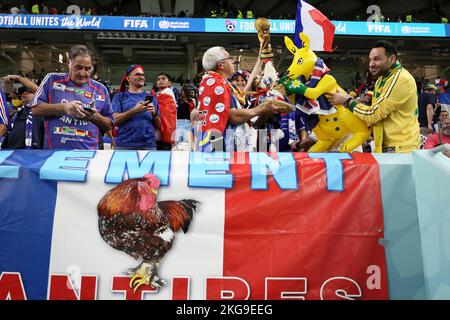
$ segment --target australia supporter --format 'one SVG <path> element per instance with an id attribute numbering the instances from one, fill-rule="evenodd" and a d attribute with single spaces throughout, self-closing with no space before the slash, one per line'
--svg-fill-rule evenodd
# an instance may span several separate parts
<path id="1" fill-rule="evenodd" d="M 358 117 L 373 127 L 375 146 L 375 153 L 404 153 L 419 149 L 419 127 L 417 113 L 418 100 L 416 83 L 414 77 L 398 62 L 398 51 L 394 44 L 384 41 L 379 41 L 372 48 L 369 55 L 369 70 L 374 77 L 378 77 L 373 94 L 372 104 L 368 106 L 358 102 L 349 96 L 341 93 L 332 94 L 330 101 L 333 105 L 342 104 L 348 108 Z"/>
<path id="2" fill-rule="evenodd" d="M 159 107 L 159 110 L 161 118 L 160 136 L 157 142 L 157 150 L 171 150 L 172 146 L 174 143 L 177 119 L 177 105 L 174 93 L 171 87 L 172 83 L 171 77 L 166 73 L 159 73 L 156 78 L 156 82 L 157 92 L 156 96 Z"/>
<path id="3" fill-rule="evenodd" d="M 160 128 L 161 122 L 157 100 L 149 93 L 144 92 L 143 88 L 145 84 L 145 73 L 143 67 L 139 65 L 133 64 L 127 70 L 117 93 L 114 97 L 112 103 L 115 123 L 118 128 L 115 144 L 115 149 L 130 150 L 156 150 L 156 130 Z"/>
<path id="4" fill-rule="evenodd" d="M 93 70 L 93 60 L 91 51 L 85 45 L 74 45 L 69 52 L 69 73 L 50 73 L 44 78 L 35 95 L 32 105 L 33 114 L 37 116 L 43 116 L 45 120 L 45 130 L 44 149 L 88 149 L 95 150 L 99 148 L 99 140 L 102 136 L 101 132 L 107 132 L 113 128 L 113 114 L 108 92 L 105 86 L 90 78 Z"/>

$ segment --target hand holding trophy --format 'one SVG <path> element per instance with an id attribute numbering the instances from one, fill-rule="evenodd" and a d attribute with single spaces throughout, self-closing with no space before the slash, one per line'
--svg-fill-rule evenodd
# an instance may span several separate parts
<path id="1" fill-rule="evenodd" d="M 274 57 L 273 56 L 272 50 L 270 44 L 270 23 L 268 19 L 264 18 L 258 18 L 255 22 L 255 28 L 257 32 L 259 41 L 261 45 L 261 54 L 260 58 L 263 60 L 270 60 Z"/>

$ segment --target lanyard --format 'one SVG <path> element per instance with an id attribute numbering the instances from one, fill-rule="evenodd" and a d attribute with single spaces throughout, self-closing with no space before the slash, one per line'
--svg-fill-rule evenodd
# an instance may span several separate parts
<path id="1" fill-rule="evenodd" d="M 31 149 L 32 147 L 33 127 L 33 122 L 32 109 L 27 106 L 23 107 L 28 109 L 26 110 L 29 110 L 25 124 L 25 149 Z"/>

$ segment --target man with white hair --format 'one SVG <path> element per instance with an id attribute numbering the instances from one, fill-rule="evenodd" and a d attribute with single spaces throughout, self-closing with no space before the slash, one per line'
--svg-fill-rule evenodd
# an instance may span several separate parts
<path id="1" fill-rule="evenodd" d="M 270 103 L 263 104 L 251 109 L 243 109 L 242 107 L 245 103 L 245 96 L 238 92 L 234 86 L 227 80 L 235 71 L 234 66 L 234 58 L 222 47 L 212 47 L 205 52 L 202 60 L 203 68 L 207 72 L 199 86 L 198 122 L 198 130 L 196 146 L 197 151 L 209 152 L 216 151 L 224 151 L 224 144 L 229 151 L 233 151 L 235 146 L 240 141 L 234 141 L 234 137 L 230 135 L 226 137 L 225 132 L 227 128 L 232 129 L 241 124 L 245 123 L 254 117 L 264 114 L 269 114 L 277 111 L 277 107 Z"/>

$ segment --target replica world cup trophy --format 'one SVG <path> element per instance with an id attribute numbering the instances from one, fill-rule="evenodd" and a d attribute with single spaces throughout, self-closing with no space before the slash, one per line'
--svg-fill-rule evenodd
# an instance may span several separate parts
<path id="1" fill-rule="evenodd" d="M 268 19 L 264 18 L 258 18 L 255 22 L 255 28 L 257 32 L 258 38 L 262 48 L 260 57 L 265 63 L 273 58 L 273 55 L 270 43 L 270 23 Z"/>

